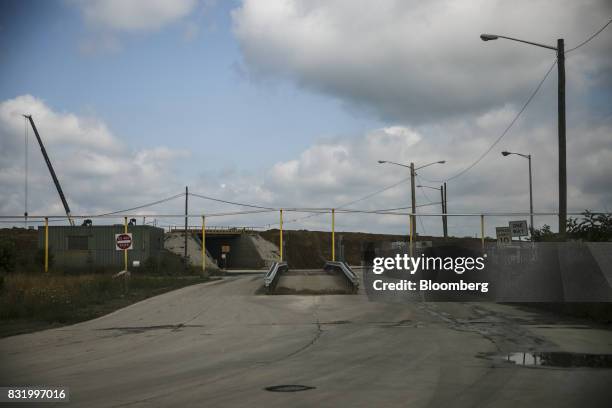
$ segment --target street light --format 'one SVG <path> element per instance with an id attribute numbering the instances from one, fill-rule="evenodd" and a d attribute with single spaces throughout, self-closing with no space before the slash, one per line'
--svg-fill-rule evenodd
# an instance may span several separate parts
<path id="1" fill-rule="evenodd" d="M 565 238 L 567 218 L 567 186 L 566 163 L 566 147 L 565 90 L 565 60 L 564 39 L 558 39 L 556 47 L 547 45 L 494 34 L 481 34 L 480 37 L 483 41 L 489 41 L 501 38 L 528 44 L 556 51 L 557 56 L 558 76 L 558 150 L 559 158 L 558 162 L 559 172 L 559 234 Z"/>
<path id="2" fill-rule="evenodd" d="M 437 164 L 443 164 L 447 162 L 444 160 L 432 162 L 415 168 L 413 161 L 408 165 L 403 164 L 391 161 L 382 160 L 378 160 L 378 164 L 390 164 L 408 168 L 410 169 L 411 179 L 411 204 L 412 208 L 411 223 L 411 237 L 416 237 L 416 203 L 415 182 L 416 170 L 422 169 L 429 166 Z"/>
<path id="3" fill-rule="evenodd" d="M 529 171 L 529 190 L 530 212 L 530 230 L 532 238 L 533 239 L 534 224 L 533 219 L 533 205 L 532 182 L 532 175 L 531 158 L 531 154 L 524 154 L 515 152 L 503 151 L 500 153 L 505 157 L 511 155 L 517 155 L 528 159 Z"/>

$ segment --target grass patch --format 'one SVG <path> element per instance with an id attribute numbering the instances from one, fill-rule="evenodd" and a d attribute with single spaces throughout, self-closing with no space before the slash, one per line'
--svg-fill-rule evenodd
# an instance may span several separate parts
<path id="1" fill-rule="evenodd" d="M 199 276 L 160 276 L 132 275 L 127 292 L 122 278 L 114 278 L 110 275 L 70 275 L 8 274 L 0 277 L 0 337 L 4 337 L 78 322 L 98 317 L 152 296 L 193 284 L 205 282 L 207 280 Z"/>

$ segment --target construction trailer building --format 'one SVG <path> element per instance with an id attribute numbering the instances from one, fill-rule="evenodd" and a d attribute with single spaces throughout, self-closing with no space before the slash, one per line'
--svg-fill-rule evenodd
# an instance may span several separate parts
<path id="1" fill-rule="evenodd" d="M 91 225 L 87 226 L 48 226 L 48 238 L 49 252 L 53 262 L 53 267 L 57 269 L 95 271 L 112 270 L 121 271 L 124 267 L 124 251 L 116 249 L 116 243 L 115 236 L 124 232 L 124 225 Z M 138 261 L 142 264 L 149 259 L 158 261 L 164 248 L 164 229 L 147 225 L 129 225 L 128 232 L 132 234 L 132 249 L 127 251 L 128 255 L 128 265 L 132 266 L 134 261 Z M 38 232 L 38 247 L 44 250 L 45 240 L 45 227 L 39 227 Z"/>

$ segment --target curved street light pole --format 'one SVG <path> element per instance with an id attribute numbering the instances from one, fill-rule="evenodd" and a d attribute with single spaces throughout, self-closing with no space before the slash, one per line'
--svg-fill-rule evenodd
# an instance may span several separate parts
<path id="1" fill-rule="evenodd" d="M 480 37 L 483 41 L 497 40 L 499 38 L 520 42 L 556 51 L 557 56 L 558 76 L 558 152 L 559 158 L 558 162 L 559 192 L 559 233 L 563 239 L 565 238 L 567 222 L 567 191 L 566 146 L 566 119 L 565 96 L 565 56 L 564 39 L 558 39 L 556 47 L 504 36 L 492 34 L 481 34 Z"/>

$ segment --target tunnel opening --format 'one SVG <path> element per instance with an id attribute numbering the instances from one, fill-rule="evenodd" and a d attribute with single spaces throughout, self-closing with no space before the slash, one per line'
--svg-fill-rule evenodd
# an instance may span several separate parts
<path id="1" fill-rule="evenodd" d="M 220 269 L 260 269 L 266 267 L 266 263 L 253 241 L 251 234 L 239 232 L 223 232 L 219 233 L 211 232 L 207 230 L 205 240 L 205 247 L 209 255 Z M 202 241 L 202 232 L 196 234 L 200 244 Z"/>

